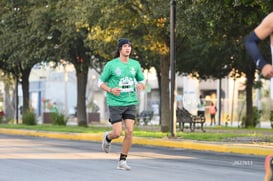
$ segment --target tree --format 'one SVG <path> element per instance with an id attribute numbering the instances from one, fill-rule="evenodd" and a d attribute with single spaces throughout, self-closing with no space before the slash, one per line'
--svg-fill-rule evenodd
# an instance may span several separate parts
<path id="1" fill-rule="evenodd" d="M 0 51 L 1 63 L 1 68 L 6 72 L 12 73 L 22 83 L 24 98 L 23 102 L 25 111 L 29 108 L 28 78 L 32 67 L 37 63 L 53 61 L 57 64 L 61 64 L 68 61 L 74 64 L 77 76 L 78 90 L 78 97 L 77 101 L 79 126 L 80 125 L 86 126 L 86 102 L 85 98 L 86 88 L 88 69 L 90 65 L 91 55 L 91 50 L 83 44 L 87 34 L 85 28 L 78 25 L 81 21 L 77 18 L 79 14 L 83 13 L 87 14 L 89 12 L 82 12 L 86 4 L 81 4 L 81 2 L 67 1 L 50 2 L 46 1 L 33 2 L 31 1 L 2 1 L 1 12 L 2 16 L 1 21 L 1 30 L 0 34 L 1 38 L 1 47 L 5 47 Z"/>
<path id="2" fill-rule="evenodd" d="M 87 13 L 93 14 L 92 13 L 95 9 L 91 9 L 92 12 L 87 12 L 84 2 L 76 1 L 59 1 L 56 3 L 52 3 L 48 4 L 48 8 L 47 15 L 49 16 L 48 25 L 48 36 L 50 36 L 54 47 L 53 53 L 55 62 L 59 64 L 66 64 L 66 61 L 72 63 L 75 67 L 77 79 L 77 112 L 78 124 L 81 126 L 87 126 L 86 109 L 86 90 L 88 71 L 91 64 L 92 58 L 92 51 L 84 42 L 87 37 L 87 31 L 89 24 L 85 24 L 79 17 L 87 16 Z"/>
<path id="3" fill-rule="evenodd" d="M 98 9 L 101 14 L 97 24 L 90 26 L 90 29 L 88 39 L 89 44 L 93 47 L 94 52 L 102 57 L 104 61 L 111 59 L 112 47 L 116 47 L 116 40 L 121 37 L 130 37 L 133 43 L 134 52 L 132 56 L 139 60 L 143 68 L 149 68 L 152 66 L 156 67 L 160 88 L 160 108 L 161 130 L 166 133 L 170 128 L 170 110 L 169 89 L 163 88 L 161 87 L 164 86 L 169 85 L 169 69 L 170 65 L 169 54 L 169 33 L 168 26 L 169 8 L 169 4 L 162 0 L 126 1 L 112 0 L 114 1 L 102 1 L 94 2 L 94 6 L 100 6 Z"/>
<path id="4" fill-rule="evenodd" d="M 43 5 L 43 1 L 39 1 L 38 3 L 33 3 L 29 1 L 1 1 L 1 18 L 0 40 L 1 45 L 0 56 L 0 67 L 6 74 L 11 73 L 15 78 L 17 83 L 22 83 L 23 95 L 23 112 L 29 109 L 29 81 L 28 81 L 31 69 L 36 63 L 40 62 L 42 58 L 40 52 L 40 46 L 44 43 L 41 40 L 37 29 L 33 29 L 34 22 L 31 21 L 32 13 L 34 9 Z"/>
<path id="5" fill-rule="evenodd" d="M 183 31 L 186 37 L 186 42 L 184 45 L 184 50 L 179 61 L 181 62 L 178 67 L 179 72 L 184 72 L 189 73 L 202 79 L 213 78 L 221 78 L 227 75 L 232 71 L 236 72 L 236 74 L 245 74 L 247 79 L 246 86 L 247 116 L 246 123 L 246 127 L 253 126 L 252 117 L 252 89 L 255 76 L 255 67 L 251 61 L 246 55 L 244 47 L 244 37 L 254 28 L 254 24 L 257 24 L 257 20 L 262 18 L 264 16 L 265 8 L 269 6 L 268 2 L 258 2 L 236 1 L 226 0 L 225 3 L 218 1 L 208 1 L 204 0 L 198 1 L 179 1 L 186 11 L 179 12 L 178 17 L 183 20 L 178 22 L 178 27 L 185 27 Z"/>

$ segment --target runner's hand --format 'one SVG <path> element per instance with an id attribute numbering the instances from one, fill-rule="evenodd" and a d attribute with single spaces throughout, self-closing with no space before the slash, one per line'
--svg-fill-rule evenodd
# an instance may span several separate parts
<path id="1" fill-rule="evenodd" d="M 140 90 L 138 91 L 143 90 L 144 90 L 145 87 L 143 83 L 140 83 L 136 85 L 137 90 Z"/>
<path id="2" fill-rule="evenodd" d="M 262 75 L 267 78 L 269 78 L 273 77 L 273 66 L 269 64 L 266 64 L 262 69 Z"/>
<path id="3" fill-rule="evenodd" d="M 116 87 L 114 88 L 112 88 L 111 93 L 116 96 L 119 96 L 121 91 L 120 88 Z"/>

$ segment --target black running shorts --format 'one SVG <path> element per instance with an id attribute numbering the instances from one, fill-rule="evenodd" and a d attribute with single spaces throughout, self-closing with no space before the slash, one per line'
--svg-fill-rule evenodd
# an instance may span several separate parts
<path id="1" fill-rule="evenodd" d="M 109 106 L 109 110 L 110 116 L 109 120 L 111 123 L 112 124 L 119 122 L 121 122 L 123 120 L 128 119 L 135 120 L 136 116 L 136 105 L 131 105 L 127 106 Z"/>

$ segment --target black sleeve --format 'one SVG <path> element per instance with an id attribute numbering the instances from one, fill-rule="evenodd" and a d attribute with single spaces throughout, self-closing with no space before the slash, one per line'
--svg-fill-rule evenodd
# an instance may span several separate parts
<path id="1" fill-rule="evenodd" d="M 252 58 L 254 62 L 258 69 L 262 69 L 267 63 L 262 56 L 259 50 L 258 44 L 260 41 L 260 40 L 257 36 L 255 32 L 252 32 L 246 37 L 245 42 L 245 46 L 248 53 Z"/>

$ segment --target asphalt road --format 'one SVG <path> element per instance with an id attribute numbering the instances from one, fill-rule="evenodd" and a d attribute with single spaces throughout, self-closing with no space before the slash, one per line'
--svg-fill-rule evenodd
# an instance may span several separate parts
<path id="1" fill-rule="evenodd" d="M 209 152 L 195 151 L 191 150 L 135 145 L 132 148 L 128 160 L 128 164 L 132 167 L 132 171 L 126 171 L 116 170 L 117 158 L 119 157 L 120 147 L 120 143 L 113 143 L 112 152 L 108 154 L 101 152 L 101 143 L 86 141 L 74 141 L 25 136 L 7 135 L 0 134 L 0 180 L 3 181 L 97 181 L 121 181 L 125 180 L 158 181 L 182 181 L 200 181 L 239 181 L 243 180 L 252 181 L 262 181 L 264 176 L 264 157 L 262 156 Z"/>

